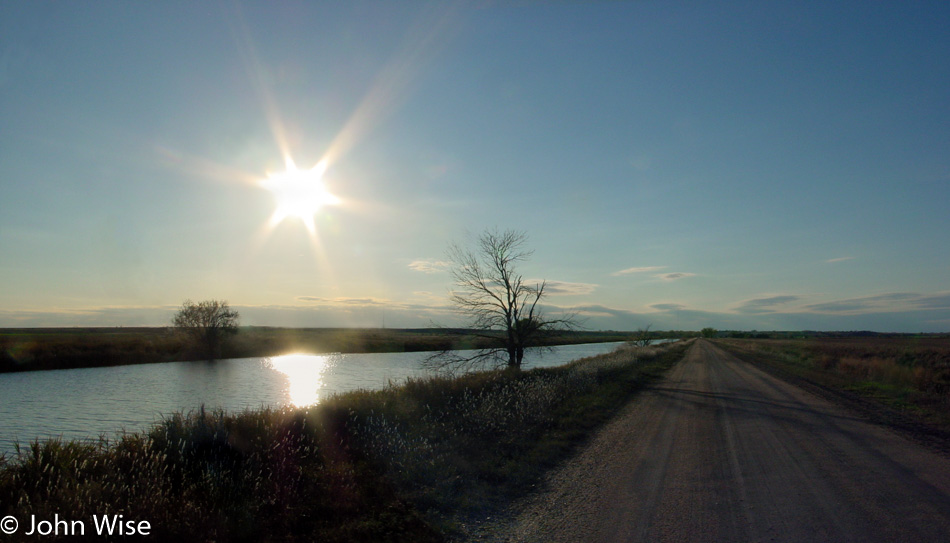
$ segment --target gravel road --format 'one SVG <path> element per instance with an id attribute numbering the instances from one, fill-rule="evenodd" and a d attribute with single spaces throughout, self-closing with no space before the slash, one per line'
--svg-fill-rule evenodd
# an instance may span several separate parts
<path id="1" fill-rule="evenodd" d="M 483 531 L 478 539 L 501 541 L 578 542 L 583 541 L 779 541 L 802 542 L 890 541 L 927 542 L 950 541 L 950 459 L 914 443 L 825 400 L 763 372 L 700 339 L 665 379 L 641 394 L 570 461 L 549 476 L 543 490 L 512 508 L 517 513 Z"/>

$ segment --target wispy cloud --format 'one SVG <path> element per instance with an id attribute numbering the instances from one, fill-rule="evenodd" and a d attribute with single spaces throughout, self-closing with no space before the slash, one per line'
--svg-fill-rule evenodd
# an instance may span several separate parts
<path id="1" fill-rule="evenodd" d="M 611 317 L 624 318 L 637 317 L 637 314 L 629 310 L 613 308 L 597 304 L 588 305 L 578 306 L 573 308 L 579 315 L 595 317 Z"/>
<path id="2" fill-rule="evenodd" d="M 660 311 L 679 311 L 687 309 L 685 305 L 674 303 L 658 303 L 648 306 L 651 308 Z"/>
<path id="3" fill-rule="evenodd" d="M 296 299 L 303 302 L 314 303 L 319 305 L 340 306 L 380 306 L 389 304 L 389 301 L 372 298 L 350 298 L 346 297 L 330 298 L 326 298 L 310 296 L 298 296 Z"/>
<path id="4" fill-rule="evenodd" d="M 593 293 L 598 285 L 595 284 L 570 282 L 551 280 L 545 280 L 545 293 L 552 295 L 581 295 Z M 541 283 L 541 280 L 527 280 L 527 284 Z"/>
<path id="5" fill-rule="evenodd" d="M 429 291 L 413 291 L 413 295 L 416 299 L 420 299 L 429 301 L 433 302 L 442 303 L 446 300 L 446 295 L 444 294 L 439 295 Z"/>
<path id="6" fill-rule="evenodd" d="M 767 313 L 776 311 L 776 306 L 780 306 L 800 300 L 800 296 L 790 295 L 782 295 L 763 298 L 758 298 L 745 301 L 735 308 L 736 311 L 742 313 Z"/>
<path id="7" fill-rule="evenodd" d="M 651 273 L 668 268 L 668 266 L 645 266 L 641 267 L 633 267 L 611 273 L 611 276 L 620 276 Z M 665 281 L 671 281 L 694 276 L 697 274 L 684 272 L 671 272 L 667 273 L 653 274 L 653 277 L 661 279 Z"/>
<path id="8" fill-rule="evenodd" d="M 0 310 L 0 326 L 22 327 L 97 326 L 169 326 L 178 306 L 125 306 L 94 307 L 78 309 L 52 309 L 43 311 L 25 310 Z"/>
<path id="9" fill-rule="evenodd" d="M 772 329 L 777 330 L 872 330 L 886 332 L 946 331 L 950 318 L 950 290 L 932 293 L 894 292 L 801 305 L 804 296 L 784 295 L 762 297 L 740 302 L 736 309 L 716 311 L 690 309 L 683 304 L 672 302 L 653 303 L 643 312 L 597 304 L 580 305 L 568 308 L 546 305 L 542 308 L 549 316 L 570 310 L 587 319 L 586 325 L 593 329 L 634 330 L 651 323 L 655 330 L 681 329 L 696 330 L 709 326 L 724 330 Z M 316 327 L 366 326 L 425 327 L 435 325 L 460 326 L 466 323 L 441 296 L 426 292 L 414 292 L 412 300 L 396 301 L 370 297 L 340 297 L 298 296 L 294 305 L 232 305 L 240 312 L 242 324 L 269 326 Z M 108 307 L 38 311 L 0 309 L 0 326 L 16 327 L 67 326 L 169 326 L 176 307 L 168 305 L 149 307 Z"/>
<path id="10" fill-rule="evenodd" d="M 697 275 L 693 273 L 677 272 L 661 274 L 654 276 L 665 281 L 672 281 L 680 279 L 685 278 L 696 276 Z"/>
<path id="11" fill-rule="evenodd" d="M 447 304 L 443 303 L 430 293 L 416 293 L 421 300 L 414 302 L 406 302 L 368 297 L 363 298 L 353 297 L 346 297 L 328 298 L 312 296 L 297 296 L 296 300 L 308 304 L 300 306 L 268 306 L 272 307 L 283 307 L 305 309 L 311 308 L 326 309 L 342 309 L 346 310 L 353 309 L 382 309 L 396 311 L 422 311 L 426 312 L 435 311 L 441 312 L 451 309 Z"/>
<path id="12" fill-rule="evenodd" d="M 828 263 L 834 263 L 846 261 L 854 259 L 854 257 L 852 256 L 844 256 L 846 257 L 841 257 L 829 259 L 824 262 Z"/>
<path id="13" fill-rule="evenodd" d="M 619 276 L 635 274 L 642 273 L 648 273 L 664 269 L 668 266 L 648 266 L 644 267 L 634 267 L 614 272 L 609 275 L 613 276 Z"/>
<path id="14" fill-rule="evenodd" d="M 950 292 L 944 292 L 930 295 L 921 296 L 916 302 L 918 306 L 924 309 L 950 309 Z"/>
<path id="15" fill-rule="evenodd" d="M 411 262 L 408 267 L 413 270 L 425 273 L 438 273 L 447 271 L 451 266 L 451 262 L 438 260 L 426 259 L 419 259 Z"/>
<path id="16" fill-rule="evenodd" d="M 935 310 L 950 309 L 950 293 L 946 292 L 924 295 L 917 293 L 899 292 L 863 297 L 846 299 L 809 305 L 805 307 L 812 311 L 827 313 L 845 314 L 868 313 L 891 312 L 913 310 Z"/>

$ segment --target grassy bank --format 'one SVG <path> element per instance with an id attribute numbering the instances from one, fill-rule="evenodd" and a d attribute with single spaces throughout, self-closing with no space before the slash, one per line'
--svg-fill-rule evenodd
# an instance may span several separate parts
<path id="1" fill-rule="evenodd" d="M 32 514 L 39 519 L 86 519 L 88 537 L 92 515 L 122 514 L 125 519 L 148 520 L 153 540 L 238 541 L 440 541 L 449 535 L 464 536 L 465 521 L 528 491 L 550 467 L 562 459 L 649 381 L 656 378 L 681 358 L 687 346 L 672 344 L 650 348 L 630 348 L 556 368 L 537 369 L 521 373 L 485 372 L 458 377 L 420 380 L 379 391 L 360 391 L 332 397 L 319 405 L 303 409 L 249 411 L 235 414 L 201 412 L 169 417 L 147 432 L 125 436 L 113 442 L 46 442 L 33 444 L 0 467 L 0 517 L 14 515 L 24 527 Z"/>
<path id="2" fill-rule="evenodd" d="M 886 406 L 944 430 L 950 432 L 950 338 L 930 337 L 923 338 L 903 337 L 871 337 L 867 338 L 821 338 L 790 340 L 740 340 L 734 339 L 716 340 L 718 344 L 744 359 L 768 366 L 828 388 L 846 391 Z"/>
<path id="3" fill-rule="evenodd" d="M 185 337 L 168 328 L 53 328 L 49 329 L 0 329 L 0 372 L 40 370 L 194 360 L 202 357 Z M 410 352 L 480 347 L 483 341 L 466 330 L 442 329 L 390 329 L 242 327 L 238 334 L 223 345 L 222 358 L 238 358 L 258 356 L 272 356 L 300 351 L 316 353 L 338 352 L 347 353 Z M 614 332 L 566 332 L 546 339 L 551 345 L 590 342 L 625 341 L 632 337 L 632 333 Z"/>

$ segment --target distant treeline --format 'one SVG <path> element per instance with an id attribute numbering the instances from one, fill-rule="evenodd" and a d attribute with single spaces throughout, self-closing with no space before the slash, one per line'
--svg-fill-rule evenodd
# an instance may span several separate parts
<path id="1" fill-rule="evenodd" d="M 202 358 L 201 352 L 184 336 L 171 327 L 114 327 L 110 328 L 20 328 L 0 329 L 0 372 L 42 370 L 195 360 Z M 352 353 L 414 352 L 489 347 L 492 341 L 482 332 L 459 328 L 383 329 L 353 328 L 290 328 L 245 326 L 222 347 L 221 358 L 236 358 L 279 355 L 293 352 L 326 353 L 331 352 Z M 695 331 L 670 330 L 666 331 L 565 331 L 543 337 L 545 345 L 622 341 L 692 338 L 701 335 Z M 950 337 L 950 334 L 894 334 L 863 331 L 833 332 L 811 331 L 727 331 L 717 332 L 718 337 L 770 339 L 874 337 Z"/>
<path id="2" fill-rule="evenodd" d="M 203 357 L 189 339 L 169 327 L 133 328 L 62 328 L 0 329 L 0 372 L 42 370 L 195 360 Z M 410 352 L 479 348 L 488 346 L 492 340 L 467 329 L 383 329 L 244 327 L 223 345 L 221 358 L 236 358 L 279 355 L 294 352 L 325 353 L 332 352 L 357 353 Z M 634 340 L 638 333 L 609 331 L 605 332 L 568 331 L 545 337 L 544 344 L 551 345 Z M 650 333 L 654 337 L 681 337 Z"/>

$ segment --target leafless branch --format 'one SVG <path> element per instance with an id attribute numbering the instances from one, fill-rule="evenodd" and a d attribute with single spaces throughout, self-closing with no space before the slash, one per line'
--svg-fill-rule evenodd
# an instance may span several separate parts
<path id="1" fill-rule="evenodd" d="M 467 249 L 457 244 L 449 246 L 448 257 L 453 265 L 451 272 L 456 285 L 449 298 L 456 310 L 468 320 L 471 327 L 496 333 L 501 346 L 484 349 L 476 354 L 438 353 L 427 360 L 426 366 L 432 368 L 468 368 L 489 366 L 493 364 L 519 368 L 526 348 L 536 346 L 548 332 L 576 328 L 576 314 L 564 315 L 557 319 L 549 319 L 544 316 L 540 304 L 545 295 L 546 281 L 530 285 L 517 270 L 517 265 L 531 256 L 534 252 L 523 248 L 528 239 L 524 232 L 488 230 L 479 237 L 473 249 Z"/>

